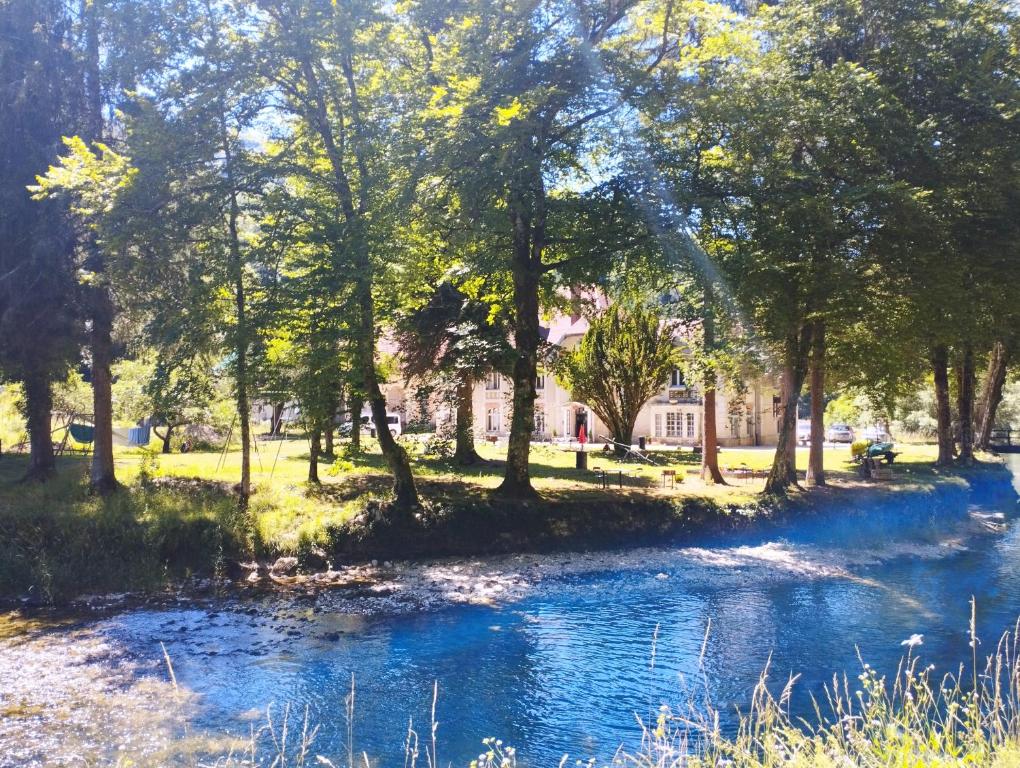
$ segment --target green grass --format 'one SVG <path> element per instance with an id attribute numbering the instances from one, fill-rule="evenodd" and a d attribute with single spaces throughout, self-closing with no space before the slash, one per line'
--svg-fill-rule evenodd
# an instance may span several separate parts
<path id="1" fill-rule="evenodd" d="M 232 499 L 224 494 L 204 489 L 172 492 L 136 483 L 128 490 L 105 498 L 89 495 L 83 459 L 62 459 L 57 477 L 47 484 L 24 484 L 16 481 L 25 464 L 14 457 L 4 457 L 0 471 L 0 594 L 26 596 L 42 602 L 59 601 L 73 595 L 96 591 L 114 591 L 129 588 L 153 588 L 198 572 L 209 573 L 223 563 L 255 548 L 256 536 Z"/>
<path id="2" fill-rule="evenodd" d="M 391 481 L 375 441 L 365 440 L 365 452 L 320 466 L 321 486 L 307 484 L 308 447 L 305 440 L 259 441 L 253 462 L 254 491 L 248 514 L 239 514 L 232 488 L 241 474 L 239 450 L 162 455 L 141 448 L 118 449 L 115 461 L 124 490 L 103 499 L 88 494 L 86 457 L 61 457 L 57 479 L 45 485 L 18 484 L 26 458 L 7 454 L 0 462 L 0 595 L 27 595 L 48 603 L 86 592 L 150 589 L 196 574 L 215 575 L 240 560 L 290 554 L 305 556 L 316 547 L 350 555 L 356 542 L 344 542 L 346 525 L 365 508 L 366 500 L 387 497 Z M 531 465 L 533 484 L 548 504 L 525 515 L 491 501 L 491 492 L 503 478 L 502 445 L 479 444 L 485 464 L 467 469 L 423 453 L 420 441 L 406 439 L 422 498 L 434 509 L 459 515 L 446 525 L 458 527 L 461 537 L 442 540 L 450 552 L 465 552 L 473 545 L 464 539 L 482 535 L 491 521 L 525 545 L 547 546 L 551 540 L 589 537 L 596 544 L 600 526 L 613 535 L 641 529 L 656 530 L 695 510 L 752 508 L 764 483 L 731 477 L 729 486 L 705 485 L 697 475 L 698 457 L 688 450 L 653 453 L 658 465 L 619 461 L 595 451 L 589 455 L 589 467 L 620 467 L 628 472 L 624 488 L 599 488 L 592 471 L 576 471 L 574 451 L 550 445 L 534 445 Z M 933 447 L 909 445 L 894 465 L 895 480 L 882 486 L 896 490 L 927 489 L 948 479 L 932 471 Z M 826 448 L 826 463 L 837 489 L 864 487 L 849 461 L 849 448 Z M 722 449 L 719 462 L 724 468 L 744 466 L 766 470 L 773 456 L 770 450 Z M 663 466 L 675 469 L 681 482 L 675 489 L 659 487 Z M 798 463 L 806 463 L 806 450 L 799 449 Z M 539 530 L 532 541 L 527 540 L 532 529 Z M 594 510 L 605 512 L 602 524 Z"/>

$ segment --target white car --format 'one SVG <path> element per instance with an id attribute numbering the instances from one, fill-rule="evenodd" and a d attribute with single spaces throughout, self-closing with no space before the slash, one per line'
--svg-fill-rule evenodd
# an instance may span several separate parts
<path id="1" fill-rule="evenodd" d="M 811 424 L 810 420 L 798 420 L 796 430 L 796 435 L 797 443 L 803 446 L 809 445 L 811 438 Z"/>
<path id="2" fill-rule="evenodd" d="M 402 426 L 400 418 L 398 414 L 388 412 L 386 416 L 386 420 L 390 433 L 395 437 L 399 437 L 402 433 Z M 371 436 L 375 436 L 374 426 L 371 431 Z"/>
<path id="3" fill-rule="evenodd" d="M 855 438 L 853 430 L 850 426 L 843 424 L 834 424 L 829 427 L 826 433 L 826 440 L 831 443 L 853 443 Z"/>
<path id="4" fill-rule="evenodd" d="M 883 426 L 875 425 L 864 429 L 861 434 L 861 438 L 877 443 L 885 443 L 894 442 L 891 435 Z"/>

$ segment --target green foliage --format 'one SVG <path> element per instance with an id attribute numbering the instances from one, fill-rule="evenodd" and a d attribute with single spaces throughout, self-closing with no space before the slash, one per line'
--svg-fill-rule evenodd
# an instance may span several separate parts
<path id="1" fill-rule="evenodd" d="M 72 369 L 67 374 L 63 381 L 56 383 L 53 388 L 53 410 L 66 414 L 91 414 L 93 410 L 92 388 L 84 379 L 80 371 Z"/>
<path id="2" fill-rule="evenodd" d="M 34 2 L 8 2 L 0 5 L 0 113 L 4 116 L 0 126 L 0 274 L 0 379 L 25 383 L 26 411 L 33 415 L 28 427 L 37 434 L 37 447 L 48 442 L 49 385 L 63 377 L 76 359 L 80 337 L 78 288 L 75 272 L 75 244 L 68 207 L 60 200 L 34 201 L 28 189 L 36 177 L 59 155 L 62 136 L 74 132 L 79 106 L 79 70 L 74 57 L 66 4 L 53 0 Z M 39 477 L 50 471 L 50 458 L 39 455 Z"/>
<path id="3" fill-rule="evenodd" d="M 86 478 L 78 472 L 64 471 L 57 480 L 42 486 L 0 488 L 0 588 L 6 595 L 27 595 L 43 602 L 61 601 L 86 592 L 120 591 L 129 588 L 156 588 L 170 580 L 196 574 L 211 575 L 222 558 L 236 559 L 250 553 L 250 534 L 236 513 L 236 505 L 229 496 L 217 491 L 152 486 L 127 490 L 105 498 L 89 495 Z"/>
<path id="4" fill-rule="evenodd" d="M 516 379 L 508 470 L 524 488 L 544 310 L 574 310 L 598 297 L 655 291 L 692 333 L 691 375 L 708 385 L 786 367 L 798 396 L 812 343 L 823 336 L 829 389 L 868 394 L 869 410 L 887 415 L 922 382 L 932 348 L 983 352 L 1017 326 L 1020 273 L 1017 191 L 1018 19 L 1006 0 L 953 0 L 934 4 L 809 0 L 754 4 L 660 0 L 526 3 L 269 0 L 256 4 L 169 0 L 73 4 L 45 1 L 5 4 L 0 15 L 0 99 L 5 176 L 0 191 L 0 373 L 8 381 L 34 376 L 38 416 L 49 410 L 44 390 L 82 359 L 82 299 L 98 284 L 114 296 L 126 351 L 117 418 L 246 424 L 250 397 L 297 400 L 313 433 L 325 426 L 348 396 L 374 396 L 380 380 L 397 374 L 462 386 L 493 368 Z M 391 468 L 412 497 L 407 458 L 384 439 Z M 399 341 L 403 357 L 375 348 L 383 335 Z M 234 414 L 225 414 L 216 394 L 232 385 Z M 153 375 L 145 386 L 133 364 L 150 364 Z"/>
<path id="5" fill-rule="evenodd" d="M 442 460 L 446 460 L 452 458 L 454 451 L 453 442 L 446 436 L 437 433 L 429 436 L 423 446 L 423 453 L 427 456 L 431 456 Z"/>
<path id="6" fill-rule="evenodd" d="M 674 344 L 675 325 L 664 321 L 658 312 L 635 303 L 630 306 L 618 304 L 593 320 L 589 329 L 576 348 L 566 351 L 555 360 L 554 367 L 557 376 L 571 392 L 574 399 L 588 403 L 599 417 L 612 431 L 617 442 L 629 445 L 637 416 L 644 404 L 664 386 L 672 369 L 679 364 L 679 354 Z"/>

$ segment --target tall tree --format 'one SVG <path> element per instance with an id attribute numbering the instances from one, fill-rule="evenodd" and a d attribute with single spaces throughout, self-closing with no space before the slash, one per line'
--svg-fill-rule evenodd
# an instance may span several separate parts
<path id="1" fill-rule="evenodd" d="M 384 20 L 372 2 L 341 4 L 319 0 L 261 0 L 260 5 L 272 21 L 261 44 L 271 79 L 284 96 L 283 108 L 298 119 L 297 138 L 314 145 L 322 160 L 322 171 L 317 168 L 318 179 L 335 201 L 334 247 L 345 255 L 354 287 L 356 366 L 360 376 L 359 388 L 369 402 L 376 425 L 386 424 L 386 406 L 376 362 L 377 313 L 374 292 L 387 244 L 386 232 L 372 225 L 385 221 L 386 206 L 393 200 L 393 175 L 388 175 L 382 148 L 387 146 L 389 121 L 381 111 L 388 106 L 371 87 L 371 75 L 383 66 L 371 44 Z M 387 429 L 378 429 L 378 440 L 394 480 L 395 510 L 404 515 L 419 502 L 408 456 Z M 359 28 L 371 30 L 368 35 L 358 35 Z"/>
<path id="2" fill-rule="evenodd" d="M 982 450 L 989 450 L 991 443 L 992 433 L 995 427 L 997 410 L 1001 403 L 1009 365 L 1011 361 L 1013 351 L 1011 345 L 999 340 L 993 344 L 978 406 L 978 428 L 976 440 L 976 447 Z"/>
<path id="3" fill-rule="evenodd" d="M 72 53 L 70 22 L 63 2 L 41 0 L 37 2 L 0 2 L 0 115 L 0 207 L 0 375 L 23 383 L 31 455 L 25 478 L 43 480 L 55 472 L 51 432 L 52 383 L 63 378 L 77 351 L 78 292 L 74 271 L 74 239 L 65 201 L 53 200 L 34 201 L 28 188 L 61 152 L 61 137 L 74 132 L 82 109 L 81 74 Z"/>
<path id="4" fill-rule="evenodd" d="M 591 181 L 605 137 L 615 126 L 611 116 L 621 108 L 620 86 L 627 89 L 633 61 L 615 45 L 629 26 L 634 2 L 585 2 L 550 0 L 511 4 L 486 0 L 474 0 L 452 7 L 445 3 L 420 3 L 408 11 L 409 41 L 419 41 L 422 87 L 430 95 L 422 119 L 432 161 L 442 182 L 454 187 L 472 236 L 491 243 L 476 268 L 509 276 L 512 287 L 513 334 L 516 357 L 512 371 L 513 405 L 504 478 L 497 492 L 510 497 L 532 497 L 528 459 L 533 428 L 540 341 L 540 310 L 542 299 L 565 275 L 564 267 L 580 267 L 587 257 L 612 248 L 578 246 L 571 230 L 588 202 L 599 198 L 600 188 Z"/>
<path id="5" fill-rule="evenodd" d="M 196 351 L 226 345 L 232 369 L 242 455 L 239 497 L 245 507 L 250 493 L 250 396 L 254 381 L 249 359 L 255 334 L 249 317 L 253 286 L 260 275 L 252 268 L 259 253 L 254 225 L 264 179 L 255 150 L 245 136 L 262 109 L 264 95 L 258 84 L 243 38 L 232 34 L 249 20 L 248 10 L 230 5 L 183 1 L 166 5 L 173 12 L 165 20 L 178 47 L 147 75 L 145 92 L 125 100 L 117 138 L 118 152 L 100 142 L 91 147 L 79 138 L 68 143 L 69 153 L 39 182 L 43 192 L 71 191 L 79 214 L 88 220 L 96 235 L 95 245 L 102 257 L 102 285 L 115 285 L 124 305 L 144 314 L 149 344 L 159 351 L 185 343 Z"/>

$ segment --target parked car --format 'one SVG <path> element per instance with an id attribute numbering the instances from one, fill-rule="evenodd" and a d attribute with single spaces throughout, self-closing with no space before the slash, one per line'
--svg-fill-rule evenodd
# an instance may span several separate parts
<path id="1" fill-rule="evenodd" d="M 395 437 L 399 437 L 402 432 L 402 427 L 399 414 L 387 413 L 386 418 L 390 433 Z M 374 426 L 371 429 L 370 434 L 373 438 L 377 435 Z"/>
<path id="2" fill-rule="evenodd" d="M 853 430 L 849 425 L 841 424 L 834 424 L 829 427 L 826 433 L 826 441 L 834 443 L 853 443 L 855 438 Z"/>
<path id="3" fill-rule="evenodd" d="M 798 420 L 797 424 L 796 435 L 798 444 L 803 445 L 807 445 L 810 443 L 811 435 L 811 424 L 810 420 Z"/>
<path id="4" fill-rule="evenodd" d="M 892 436 L 883 426 L 875 425 L 864 429 L 861 434 L 861 438 L 876 443 L 892 443 Z"/>
<path id="5" fill-rule="evenodd" d="M 396 437 L 402 435 L 402 426 L 399 414 L 393 413 L 387 413 L 386 420 L 392 435 Z M 367 433 L 370 437 L 376 437 L 376 432 L 375 427 L 372 423 L 372 418 L 370 413 L 363 413 L 361 419 L 362 431 Z M 341 437 L 349 437 L 352 432 L 352 422 L 346 421 L 339 426 L 338 432 Z"/>

